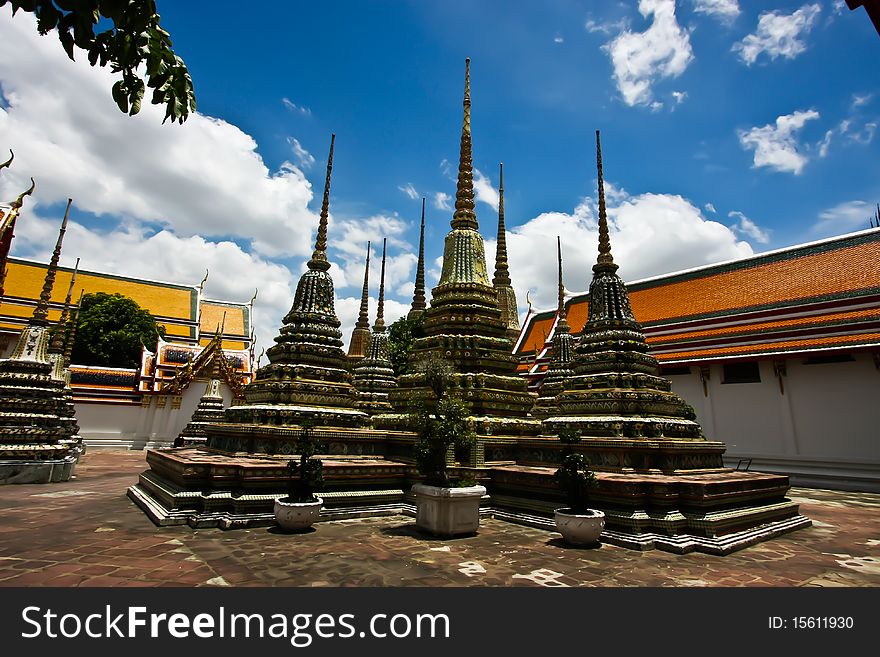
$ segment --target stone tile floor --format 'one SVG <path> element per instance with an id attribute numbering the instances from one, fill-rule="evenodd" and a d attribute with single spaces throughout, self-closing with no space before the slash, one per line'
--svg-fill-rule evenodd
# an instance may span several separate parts
<path id="1" fill-rule="evenodd" d="M 156 527 L 126 496 L 126 490 L 146 467 L 144 452 L 94 451 L 83 457 L 74 480 L 61 484 L 0 486 L 0 586 L 489 586 L 738 587 L 749 586 L 880 587 L 880 495 L 796 488 L 790 493 L 814 526 L 723 557 L 694 553 L 682 556 L 659 551 L 638 552 L 608 545 L 593 549 L 565 548 L 556 533 L 485 519 L 477 536 L 443 541 L 417 534 L 411 518 L 400 516 L 319 523 L 311 534 L 285 535 L 271 528 L 233 530 Z"/>

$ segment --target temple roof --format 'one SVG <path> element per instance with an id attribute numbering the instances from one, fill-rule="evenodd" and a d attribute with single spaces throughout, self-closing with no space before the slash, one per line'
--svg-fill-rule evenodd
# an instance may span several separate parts
<path id="1" fill-rule="evenodd" d="M 785 352 L 880 346 L 880 231 L 876 228 L 731 261 L 641 280 L 628 284 L 633 313 L 643 327 L 653 355 L 662 363 L 753 357 Z M 556 309 L 529 314 L 514 350 L 521 358 L 520 372 L 530 368 L 537 348 L 539 358 L 555 327 Z M 580 293 L 566 301 L 567 318 L 573 333 L 579 333 L 587 319 L 587 293 Z"/>

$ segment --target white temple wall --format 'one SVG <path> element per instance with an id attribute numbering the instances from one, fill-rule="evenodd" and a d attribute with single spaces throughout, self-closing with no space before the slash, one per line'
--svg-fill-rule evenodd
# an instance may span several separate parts
<path id="1" fill-rule="evenodd" d="M 206 387 L 206 381 L 196 381 L 183 392 L 178 401 L 171 395 L 152 395 L 145 397 L 149 405 L 126 405 L 111 403 L 79 402 L 75 404 L 76 416 L 80 431 L 87 448 L 107 448 L 138 449 L 164 447 L 170 446 L 191 418 Z M 232 405 L 232 391 L 223 383 L 221 387 L 225 407 Z"/>
<path id="2" fill-rule="evenodd" d="M 761 382 L 757 383 L 723 383 L 723 365 L 709 364 L 708 396 L 704 395 L 699 366 L 691 366 L 691 374 L 670 376 L 674 390 L 693 406 L 709 440 L 723 441 L 728 446 L 724 458 L 726 466 L 736 467 L 741 459 L 751 459 L 750 470 L 789 474 L 793 484 L 844 489 L 880 491 L 880 373 L 870 354 L 855 354 L 852 362 L 806 364 L 804 356 L 786 359 L 781 391 L 772 361 L 759 361 Z"/>

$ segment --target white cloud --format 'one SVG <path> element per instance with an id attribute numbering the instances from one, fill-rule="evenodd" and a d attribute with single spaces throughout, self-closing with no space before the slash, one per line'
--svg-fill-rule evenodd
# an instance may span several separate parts
<path id="1" fill-rule="evenodd" d="M 411 199 L 415 200 L 420 198 L 420 196 L 415 188 L 412 183 L 407 182 L 405 186 L 399 186 L 398 189 L 405 194 Z"/>
<path id="2" fill-rule="evenodd" d="M 452 179 L 451 168 L 451 164 L 449 160 L 445 158 L 443 158 L 440 163 L 439 166 L 442 174 L 448 178 Z"/>
<path id="3" fill-rule="evenodd" d="M 708 212 L 715 213 L 717 212 L 716 209 L 712 203 L 707 203 L 703 206 Z"/>
<path id="4" fill-rule="evenodd" d="M 499 193 L 497 189 L 493 187 L 491 180 L 475 168 L 474 171 L 473 180 L 475 195 L 475 201 L 485 203 L 497 211 L 499 206 Z"/>
<path id="5" fill-rule="evenodd" d="M 724 22 L 729 22 L 736 18 L 740 12 L 740 8 L 737 0 L 693 0 L 694 8 L 694 12 L 701 13 L 714 17 Z"/>
<path id="6" fill-rule="evenodd" d="M 873 139 L 877 128 L 877 123 L 873 122 L 868 122 L 857 132 L 850 132 L 848 137 L 851 141 L 865 145 L 870 143 Z"/>
<path id="7" fill-rule="evenodd" d="M 564 42 L 564 38 L 561 36 L 558 35 L 553 38 L 554 43 L 561 44 Z"/>
<path id="8" fill-rule="evenodd" d="M 646 18 L 653 14 L 653 22 L 645 32 L 624 31 L 603 47 L 610 55 L 618 88 L 627 105 L 650 105 L 652 101 L 652 85 L 659 79 L 680 76 L 694 59 L 688 32 L 680 27 L 676 19 L 674 0 L 639 0 L 639 12 Z"/>
<path id="9" fill-rule="evenodd" d="M 853 94 L 850 107 L 853 109 L 863 106 L 869 103 L 873 98 L 873 94 L 867 93 L 869 94 Z"/>
<path id="10" fill-rule="evenodd" d="M 766 166 L 778 171 L 800 174 L 809 159 L 798 150 L 796 134 L 806 122 L 821 117 L 816 110 L 797 111 L 789 115 L 779 116 L 774 124 L 737 131 L 741 146 L 745 149 L 754 149 L 754 168 Z"/>
<path id="11" fill-rule="evenodd" d="M 792 59 L 806 50 L 804 39 L 811 29 L 822 8 L 819 4 L 810 4 L 802 7 L 791 14 L 785 14 L 775 11 L 765 12 L 760 15 L 756 32 L 748 35 L 740 42 L 734 43 L 732 50 L 738 53 L 742 61 L 748 65 L 754 64 L 761 53 L 765 53 L 772 60 L 781 57 Z"/>
<path id="12" fill-rule="evenodd" d="M 739 220 L 731 227 L 734 232 L 745 236 L 752 239 L 757 242 L 763 244 L 769 243 L 770 239 L 769 232 L 760 228 L 757 224 L 742 213 L 738 211 L 730 211 L 728 216 Z"/>
<path id="13" fill-rule="evenodd" d="M 0 111 L 0 143 L 16 152 L 16 169 L 0 181 L 3 186 L 21 187 L 26 172 L 38 181 L 35 199 L 47 205 L 74 197 L 78 208 L 100 215 L 121 216 L 170 228 L 182 237 L 199 234 L 219 237 L 234 234 L 250 241 L 254 249 L 264 255 L 305 255 L 309 246 L 305 239 L 278 240 L 279 235 L 304 235 L 316 230 L 317 216 L 307 208 L 313 197 L 313 187 L 299 168 L 287 161 L 275 173 L 266 167 L 251 136 L 223 120 L 195 113 L 182 126 L 172 122 L 162 125 L 163 109 L 146 101 L 139 115 L 131 118 L 120 112 L 110 96 L 113 77 L 107 69 L 90 67 L 84 55 L 71 62 L 54 38 L 38 36 L 31 14 L 2 12 L 0 19 L 0 82 L 7 103 Z"/>
<path id="14" fill-rule="evenodd" d="M 608 213 L 613 255 L 625 280 L 633 280 L 692 267 L 752 255 L 749 243 L 739 240 L 731 229 L 718 222 L 706 219 L 697 207 L 679 195 L 647 193 L 632 197 L 619 188 L 608 199 Z M 526 294 L 529 289 L 535 309 L 553 308 L 556 302 L 556 235 L 562 236 L 565 286 L 570 291 L 587 290 L 592 276 L 591 269 L 596 260 L 598 239 L 595 198 L 587 197 L 570 212 L 545 212 L 522 225 L 508 230 L 507 241 L 511 274 L 521 313 L 527 309 Z M 487 263 L 494 262 L 495 240 L 486 240 Z"/>
<path id="15" fill-rule="evenodd" d="M 290 137 L 288 140 L 298 164 L 301 169 L 308 170 L 315 164 L 315 157 L 305 149 L 296 138 Z"/>
<path id="16" fill-rule="evenodd" d="M 282 98 L 282 102 L 287 108 L 293 112 L 301 114 L 305 116 L 311 116 L 311 110 L 307 107 L 298 105 L 286 97 Z"/>
<path id="17" fill-rule="evenodd" d="M 622 18 L 617 21 L 600 22 L 593 19 L 588 19 L 585 24 L 586 31 L 590 33 L 601 33 L 607 35 L 614 33 L 619 33 L 629 28 L 630 23 L 627 18 Z"/>
<path id="18" fill-rule="evenodd" d="M 677 105 L 683 103 L 687 96 L 687 92 L 673 91 L 671 94 Z"/>
<path id="19" fill-rule="evenodd" d="M 451 195 L 443 192 L 435 192 L 433 199 L 433 204 L 435 208 L 442 210 L 452 210 L 452 205 L 449 203 L 452 199 Z"/>
<path id="20" fill-rule="evenodd" d="M 65 237 L 61 262 L 71 266 L 79 256 L 82 269 L 185 284 L 198 285 L 207 269 L 210 273 L 204 289 L 205 298 L 246 303 L 250 300 L 256 287 L 260 291 L 254 304 L 253 319 L 257 338 L 263 347 L 271 346 L 281 324 L 281 318 L 290 308 L 297 281 L 286 267 L 245 251 L 231 241 L 213 242 L 199 236 L 180 237 L 167 230 L 152 232 L 132 222 L 125 222 L 108 231 L 91 229 L 71 220 Z M 28 204 L 26 220 L 18 223 L 15 244 L 16 255 L 46 261 L 50 256 L 62 216 L 42 216 L 42 208 L 37 204 Z"/>
<path id="21" fill-rule="evenodd" d="M 828 235 L 835 235 L 862 229 L 870 228 L 869 219 L 872 215 L 872 207 L 866 202 L 862 200 L 855 200 L 842 203 L 821 212 L 818 221 L 813 225 L 811 230 L 815 234 L 823 236 Z"/>
<path id="22" fill-rule="evenodd" d="M 833 135 L 834 130 L 828 130 L 825 135 L 822 141 L 818 144 L 819 150 L 819 157 L 822 158 L 826 157 L 828 153 Z"/>

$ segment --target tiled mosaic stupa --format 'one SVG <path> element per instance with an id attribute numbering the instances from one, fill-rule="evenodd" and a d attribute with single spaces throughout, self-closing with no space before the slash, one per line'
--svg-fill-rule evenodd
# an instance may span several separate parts
<path id="1" fill-rule="evenodd" d="M 410 310 L 407 316 L 410 320 L 416 319 L 423 314 L 427 306 L 425 292 L 425 255 L 424 251 L 425 241 L 425 198 L 423 197 L 422 201 L 420 234 L 419 249 L 413 297 Z"/>
<path id="2" fill-rule="evenodd" d="M 372 415 L 378 413 L 390 411 L 391 405 L 388 400 L 389 392 L 397 387 L 397 384 L 389 354 L 389 343 L 384 318 L 384 290 L 386 255 L 386 240 L 383 240 L 383 249 L 377 310 L 377 314 L 365 357 L 355 365 L 353 373 L 353 384 L 359 394 L 358 408 Z"/>
<path id="3" fill-rule="evenodd" d="M 174 441 L 174 446 L 198 445 L 207 443 L 207 433 L 206 429 L 209 425 L 224 422 L 225 418 L 224 412 L 225 408 L 221 388 L 221 379 L 213 378 L 208 381 L 206 388 L 197 405 L 190 420 Z"/>
<path id="4" fill-rule="evenodd" d="M 283 323 L 274 345 L 265 352 L 270 364 L 259 369 L 255 380 L 245 388 L 245 403 L 230 407 L 226 412 L 226 423 L 240 425 L 254 425 L 245 433 L 239 427 L 224 431 L 224 435 L 209 438 L 209 445 L 237 451 L 271 451 L 273 435 L 270 427 L 281 425 L 299 425 L 307 421 L 315 426 L 358 427 L 366 423 L 367 415 L 356 408 L 358 396 L 351 382 L 348 358 L 342 347 L 340 322 L 335 313 L 334 287 L 326 252 L 330 186 L 335 135 L 331 139 L 323 199 L 314 251 L 298 283 L 292 308 L 283 319 Z M 253 445 L 245 435 L 251 436 L 258 441 Z"/>
<path id="5" fill-rule="evenodd" d="M 562 258 L 560 238 L 557 237 L 558 283 L 558 300 L 557 311 L 558 319 L 552 339 L 553 356 L 539 391 L 539 396 L 532 413 L 537 417 L 545 417 L 558 414 L 559 408 L 556 397 L 564 390 L 564 384 L 575 373 L 572 369 L 572 363 L 574 351 L 574 337 L 571 333 L 566 317 L 566 310 L 564 300 L 564 288 L 562 272 Z"/>
<path id="6" fill-rule="evenodd" d="M 589 316 L 578 341 L 573 365 L 574 375 L 566 380 L 563 392 L 558 395 L 559 415 L 545 419 L 545 427 L 552 435 L 565 427 L 576 427 L 588 435 L 607 436 L 617 438 L 670 438 L 700 441 L 705 440 L 692 408 L 671 390 L 671 382 L 659 375 L 659 367 L 655 358 L 650 354 L 641 327 L 632 314 L 626 286 L 617 274 L 618 265 L 613 262 L 606 211 L 600 142 L 597 130 L 598 205 L 599 253 L 589 291 Z M 720 467 L 723 445 L 715 458 L 703 454 L 707 467 Z"/>
<path id="7" fill-rule="evenodd" d="M 454 371 L 452 387 L 466 403 L 479 431 L 490 433 L 536 433 L 540 425 L 528 416 L 535 399 L 527 390 L 527 382 L 515 374 L 517 360 L 512 354 L 512 343 L 499 304 L 499 293 L 488 278 L 484 246 L 475 212 L 472 155 L 469 59 L 467 61 L 460 149 L 460 157 L 454 215 L 445 241 L 442 271 L 438 284 L 432 291 L 430 306 L 424 312 L 423 337 L 416 339 L 409 359 L 417 371 L 401 375 L 398 389 L 389 396 L 396 413 L 403 414 L 415 410 L 434 396 L 423 372 L 418 372 L 418 363 L 432 356 L 445 359 Z M 401 427 L 401 416 L 386 415 L 375 418 L 378 427 Z"/>
<path id="8" fill-rule="evenodd" d="M 10 357 L 0 361 L 0 483 L 44 483 L 70 480 L 82 449 L 72 405 L 65 393 L 66 382 L 49 355 L 50 334 L 48 316 L 50 297 L 54 284 L 70 207 L 69 201 L 37 306 L 32 317 L 22 332 Z"/>

